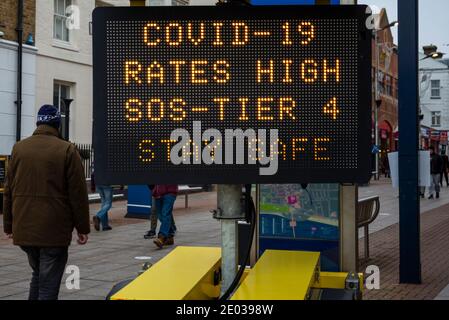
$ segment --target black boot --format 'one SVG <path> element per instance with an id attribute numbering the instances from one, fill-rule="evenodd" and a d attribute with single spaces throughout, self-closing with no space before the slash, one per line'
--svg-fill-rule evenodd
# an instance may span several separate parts
<path id="1" fill-rule="evenodd" d="M 150 239 L 155 238 L 156 234 L 157 233 L 153 230 L 149 230 L 148 232 L 144 234 L 144 239 Z"/>
<path id="2" fill-rule="evenodd" d="M 439 199 L 440 195 L 439 196 L 439 192 L 436 193 L 436 198 Z"/>

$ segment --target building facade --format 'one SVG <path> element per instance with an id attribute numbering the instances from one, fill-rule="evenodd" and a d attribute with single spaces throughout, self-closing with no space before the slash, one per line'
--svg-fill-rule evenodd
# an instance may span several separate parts
<path id="1" fill-rule="evenodd" d="M 17 124 L 17 106 L 18 74 L 19 57 L 18 54 L 18 35 L 16 30 L 18 19 L 18 0 L 4 0 L 0 2 L 0 155 L 10 155 L 14 144 L 16 142 Z M 35 33 L 35 14 L 36 4 L 34 0 L 24 1 L 23 16 L 23 34 L 22 43 L 28 42 L 30 45 L 23 44 L 22 65 L 22 112 L 20 130 L 20 134 L 21 138 L 31 135 L 35 127 L 36 51 L 32 39 Z"/>
<path id="2" fill-rule="evenodd" d="M 38 49 L 36 69 L 37 73 L 36 98 L 36 108 L 44 104 L 52 103 L 60 109 L 63 118 L 61 131 L 64 135 L 66 125 L 69 124 L 69 140 L 79 144 L 90 144 L 92 140 L 92 116 L 93 112 L 92 71 L 92 40 L 91 29 L 92 13 L 96 6 L 130 6 L 130 0 L 53 0 L 51 1 L 40 1 L 36 9 L 36 45 Z M 188 0 L 147 0 L 146 5 L 183 5 L 188 4 Z M 70 119 L 66 117 L 66 110 L 69 106 L 70 110 Z"/>
<path id="3" fill-rule="evenodd" d="M 422 117 L 421 126 L 421 146 L 424 148 L 432 147 L 441 151 L 446 151 L 448 143 L 449 119 L 449 64 L 448 60 L 427 58 L 430 53 L 438 51 L 435 46 L 429 46 L 424 48 L 424 53 L 420 53 L 420 61 L 419 65 L 420 71 L 420 108 Z"/>
<path id="4" fill-rule="evenodd" d="M 377 115 L 380 154 L 380 169 L 382 171 L 389 152 L 396 151 L 398 146 L 398 72 L 398 50 L 394 42 L 393 36 L 390 28 L 385 29 L 377 32 L 377 39 L 373 37 L 372 46 L 372 82 L 373 90 L 372 107 L 373 111 L 378 107 L 378 117 Z M 390 24 L 385 8 L 380 11 L 379 30 Z M 375 143 L 375 124 L 376 120 L 373 112 L 373 143 Z M 380 102 L 380 107 L 376 101 L 376 89 L 377 87 L 378 93 L 377 97 Z M 376 72 L 378 72 L 377 83 L 376 87 Z"/>
<path id="5" fill-rule="evenodd" d="M 53 104 L 59 108 L 63 117 L 62 126 L 62 133 L 66 132 L 65 127 L 69 122 L 69 139 L 73 142 L 85 144 L 92 142 L 92 42 L 91 29 L 92 13 L 96 6 L 128 5 L 130 1 L 120 0 L 103 1 L 87 0 L 53 0 L 51 1 L 40 1 L 36 9 L 36 46 L 38 47 L 37 62 L 36 109 L 43 104 Z M 66 118 L 66 107 L 70 106 L 70 119 Z"/>

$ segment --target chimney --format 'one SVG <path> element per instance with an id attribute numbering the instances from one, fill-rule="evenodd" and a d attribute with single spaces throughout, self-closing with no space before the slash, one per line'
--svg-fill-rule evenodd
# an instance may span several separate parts
<path id="1" fill-rule="evenodd" d="M 433 45 L 429 45 L 427 46 L 423 46 L 424 54 L 428 56 L 429 55 L 433 54 L 433 53 L 437 52 L 438 48 L 437 46 Z"/>

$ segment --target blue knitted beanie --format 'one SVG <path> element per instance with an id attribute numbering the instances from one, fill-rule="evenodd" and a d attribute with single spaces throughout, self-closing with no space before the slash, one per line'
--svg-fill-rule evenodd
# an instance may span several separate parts
<path id="1" fill-rule="evenodd" d="M 37 121 L 36 126 L 43 125 L 49 125 L 58 129 L 60 126 L 61 121 L 61 117 L 60 113 L 56 107 L 52 105 L 43 105 L 39 110 L 37 117 Z"/>

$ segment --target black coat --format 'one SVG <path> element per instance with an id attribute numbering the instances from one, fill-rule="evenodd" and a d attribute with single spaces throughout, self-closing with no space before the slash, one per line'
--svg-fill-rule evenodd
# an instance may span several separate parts
<path id="1" fill-rule="evenodd" d="M 442 157 L 437 154 L 433 154 L 435 155 L 431 156 L 431 174 L 439 174 L 443 172 L 443 161 Z"/>

